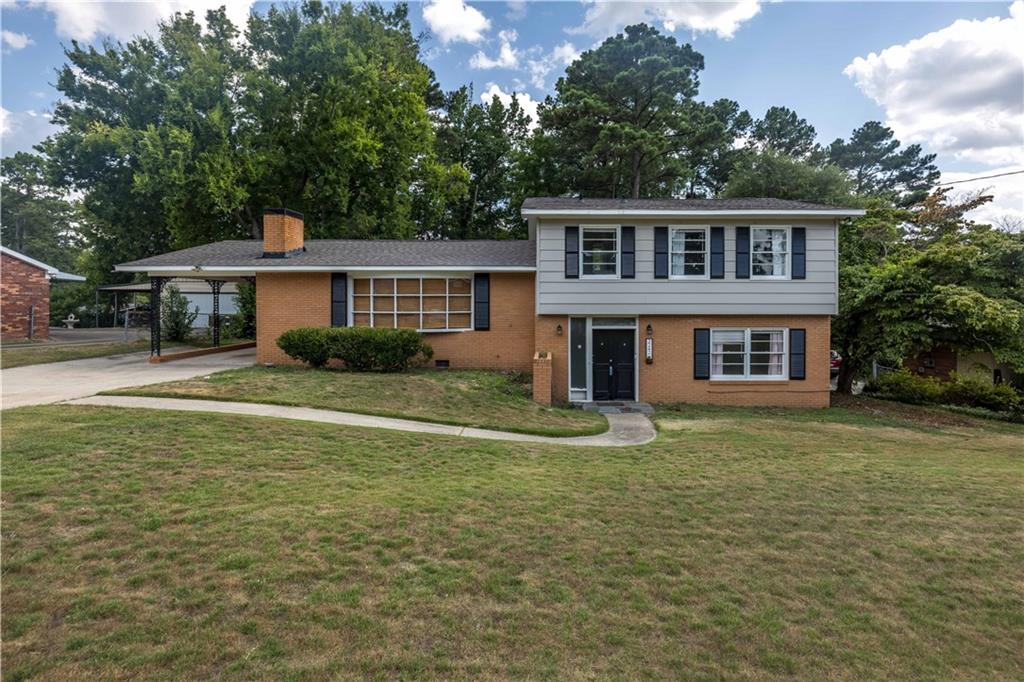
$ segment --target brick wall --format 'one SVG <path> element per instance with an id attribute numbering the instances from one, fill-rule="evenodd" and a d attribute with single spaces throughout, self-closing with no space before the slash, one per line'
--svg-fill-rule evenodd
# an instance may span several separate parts
<path id="1" fill-rule="evenodd" d="M 639 359 L 640 399 L 649 402 L 686 402 L 725 405 L 765 405 L 795 407 L 828 407 L 830 400 L 829 379 L 830 321 L 829 316 L 757 316 L 743 317 L 727 316 L 683 317 L 643 316 L 639 318 L 640 342 L 645 341 L 647 324 L 652 325 L 654 344 L 654 362 L 649 365 L 644 362 L 642 350 Z M 806 379 L 774 381 L 719 381 L 697 380 L 693 379 L 693 329 L 712 327 L 781 327 L 806 329 Z"/>
<path id="2" fill-rule="evenodd" d="M 472 331 L 449 333 L 430 333 L 425 335 L 426 341 L 434 348 L 434 359 L 449 360 L 452 368 L 474 368 L 514 370 L 528 373 L 532 372 L 532 360 L 534 352 L 534 273 L 490 273 L 490 329 L 486 331 Z"/>
<path id="3" fill-rule="evenodd" d="M 301 364 L 288 356 L 276 346 L 276 341 L 280 334 L 289 329 L 300 327 L 331 326 L 331 273 L 258 273 L 256 287 L 257 356 L 260 363 Z"/>
<path id="4" fill-rule="evenodd" d="M 425 340 L 434 348 L 434 359 L 448 360 L 452 368 L 475 368 L 506 369 L 531 373 L 534 348 L 534 278 L 532 273 L 491 273 L 490 278 L 490 330 L 424 334 Z M 260 273 L 257 277 L 257 361 L 284 364 L 298 364 L 277 347 L 276 340 L 280 334 L 291 328 L 311 326 L 331 326 L 331 273 Z"/>
<path id="5" fill-rule="evenodd" d="M 288 253 L 302 248 L 304 243 L 304 221 L 292 215 L 280 213 L 266 213 L 263 218 L 263 235 L 264 251 L 270 253 Z"/>
<path id="6" fill-rule="evenodd" d="M 532 397 L 535 402 L 544 405 L 551 405 L 553 397 L 552 386 L 552 376 L 551 359 L 550 354 L 544 351 L 539 351 L 534 354 L 533 363 L 532 388 Z"/>
<path id="7" fill-rule="evenodd" d="M 536 350 L 549 352 L 551 359 L 551 381 L 554 400 L 558 402 L 568 402 L 568 346 L 569 320 L 568 316 L 543 315 L 536 317 L 534 337 Z M 560 337 L 557 333 L 557 328 L 561 324 L 563 332 Z"/>
<path id="8" fill-rule="evenodd" d="M 30 310 L 34 305 L 34 322 L 33 339 L 48 339 L 50 291 L 50 284 L 45 271 L 4 253 L 0 255 L 0 325 L 0 338 L 14 340 L 28 338 Z"/>
<path id="9" fill-rule="evenodd" d="M 915 357 L 909 358 L 904 362 L 904 366 L 913 373 L 923 377 L 931 377 L 945 380 L 949 378 L 950 373 L 957 370 L 958 362 L 957 354 L 949 348 L 938 348 L 921 353 Z"/>

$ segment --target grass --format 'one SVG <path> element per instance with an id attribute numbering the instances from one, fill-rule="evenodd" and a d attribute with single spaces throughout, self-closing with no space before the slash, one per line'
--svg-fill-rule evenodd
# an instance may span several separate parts
<path id="1" fill-rule="evenodd" d="M 107 356 L 149 350 L 149 340 L 139 340 L 130 342 L 95 343 L 76 345 L 53 346 L 42 343 L 31 347 L 5 348 L 0 353 L 0 367 L 5 369 L 30 365 Z"/>
<path id="2" fill-rule="evenodd" d="M 1024 427 L 956 416 L 957 424 L 938 424 L 913 412 L 877 414 L 869 401 L 818 412 L 681 407 L 656 414 L 660 437 L 644 447 L 605 450 L 471 440 L 244 417 L 64 406 L 25 408 L 3 412 L 3 657 L 5 678 L 385 678 L 504 679 L 508 678 L 1019 679 L 1024 675 L 1021 520 L 1024 516 Z"/>
<path id="3" fill-rule="evenodd" d="M 358 373 L 335 370 L 316 370 L 299 367 L 252 367 L 225 371 L 194 379 L 119 390 L 111 394 L 227 400 L 310 407 L 508 431 L 553 436 L 591 435 L 607 430 L 607 422 L 601 415 L 576 409 L 540 406 L 531 400 L 529 379 L 521 375 L 486 371 L 422 369 L 399 374 Z"/>

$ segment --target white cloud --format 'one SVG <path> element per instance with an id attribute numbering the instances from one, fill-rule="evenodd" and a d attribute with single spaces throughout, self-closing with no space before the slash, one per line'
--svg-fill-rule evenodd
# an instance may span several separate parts
<path id="1" fill-rule="evenodd" d="M 959 193 L 982 190 L 994 197 L 993 201 L 969 213 L 968 217 L 980 223 L 998 224 L 1003 218 L 1024 223 L 1024 183 L 1020 174 L 1001 177 L 954 185 L 955 191 Z M 957 172 L 943 172 L 941 182 L 949 182 L 982 176 L 993 175 L 1021 170 L 1020 166 L 1006 166 L 1008 167 L 991 168 L 981 171 Z"/>
<path id="2" fill-rule="evenodd" d="M 20 151 L 32 151 L 32 146 L 38 143 L 57 129 L 51 122 L 48 115 L 31 110 L 16 112 L 0 107 L 0 152 L 4 156 L 8 156 Z"/>
<path id="3" fill-rule="evenodd" d="M 531 119 L 530 129 L 536 127 L 538 118 L 538 108 L 539 102 L 533 99 L 529 93 L 504 92 L 496 83 L 487 83 L 487 90 L 480 95 L 481 101 L 489 104 L 496 95 L 503 104 L 510 105 L 514 97 L 524 112 Z"/>
<path id="4" fill-rule="evenodd" d="M 888 124 L 903 142 L 920 142 L 927 150 L 949 158 L 992 166 L 1024 163 L 1024 0 L 1017 0 L 1010 6 L 1009 17 L 994 17 L 982 20 L 959 20 L 946 27 L 914 40 L 854 59 L 844 71 L 864 93 L 885 109 Z"/>
<path id="5" fill-rule="evenodd" d="M 505 16 L 509 21 L 517 21 L 525 18 L 527 11 L 527 2 L 524 0 L 509 0 L 506 4 L 508 9 Z"/>
<path id="6" fill-rule="evenodd" d="M 519 54 L 512 44 L 516 41 L 518 36 L 516 30 L 505 30 L 498 33 L 500 44 L 498 57 L 491 59 L 483 51 L 479 51 L 470 59 L 470 68 L 485 70 L 495 68 L 516 69 L 519 65 Z"/>
<path id="7" fill-rule="evenodd" d="M 27 34 L 14 32 L 6 30 L 0 31 L 3 44 L 12 50 L 20 50 L 34 43 L 31 37 Z"/>
<path id="8" fill-rule="evenodd" d="M 428 0 L 423 6 L 422 15 L 424 20 L 432 32 L 445 44 L 453 42 L 460 42 L 479 43 L 483 38 L 485 33 L 490 27 L 490 20 L 477 9 L 468 5 L 462 0 Z"/>
<path id="9" fill-rule="evenodd" d="M 686 1 L 667 2 L 655 0 L 635 0 L 616 2 L 609 2 L 602 0 L 582 0 L 588 6 L 582 26 L 569 29 L 569 33 L 584 33 L 594 36 L 602 37 L 616 33 L 628 25 L 642 22 L 659 25 L 670 33 L 679 29 L 685 29 L 695 32 L 713 32 L 722 38 L 731 39 L 742 23 L 760 13 L 760 0 L 738 0 L 730 2 Z"/>
<path id="10" fill-rule="evenodd" d="M 547 75 L 555 69 L 563 69 L 579 57 L 580 53 L 571 42 L 565 42 L 552 49 L 550 53 L 539 58 L 529 60 L 527 65 L 530 72 L 531 82 L 536 88 L 543 90 L 547 88 Z"/>
<path id="11" fill-rule="evenodd" d="M 229 17 L 238 28 L 244 28 L 253 0 L 156 0 L 145 2 L 77 2 L 62 0 L 41 0 L 31 4 L 43 6 L 54 18 L 58 35 L 83 41 L 89 41 L 101 35 L 108 35 L 120 40 L 126 40 L 143 33 L 153 33 L 159 21 L 168 18 L 176 12 L 194 11 L 198 20 L 203 21 L 207 10 L 225 6 Z"/>

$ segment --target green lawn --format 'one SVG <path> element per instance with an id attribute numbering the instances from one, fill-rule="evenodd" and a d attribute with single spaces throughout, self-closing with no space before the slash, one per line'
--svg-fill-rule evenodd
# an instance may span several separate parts
<path id="1" fill-rule="evenodd" d="M 316 370 L 299 367 L 251 367 L 226 371 L 195 379 L 113 391 L 112 394 L 230 400 L 320 408 L 508 431 L 555 436 L 591 435 L 607 430 L 607 422 L 602 415 L 574 409 L 540 406 L 532 401 L 529 378 L 522 375 L 483 371 L 422 369 L 407 373 L 389 374 L 347 372 L 336 370 Z"/>
<path id="2" fill-rule="evenodd" d="M 58 346 L 53 346 L 41 343 L 33 346 L 14 348 L 6 347 L 0 350 L 0 368 L 10 368 L 38 364 L 107 356 L 149 350 L 150 345 L 148 340 L 138 340 L 125 343 L 121 342 Z"/>
<path id="3" fill-rule="evenodd" d="M 660 438 L 644 447 L 604 450 L 462 439 L 245 417 L 62 406 L 16 409 L 3 414 L 3 669 L 5 679 L 213 678 L 601 678 L 1020 679 L 1024 674 L 1022 571 L 1024 564 L 1024 427 L 957 417 L 949 424 L 856 401 L 849 408 L 815 411 L 679 408 L 656 415 Z"/>

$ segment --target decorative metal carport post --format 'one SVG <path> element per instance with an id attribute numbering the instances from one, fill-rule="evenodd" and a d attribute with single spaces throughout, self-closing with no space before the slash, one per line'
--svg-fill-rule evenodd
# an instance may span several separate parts
<path id="1" fill-rule="evenodd" d="M 150 277 L 150 314 L 151 356 L 161 356 L 161 292 L 168 278 L 164 277 Z"/>
<path id="2" fill-rule="evenodd" d="M 213 310 L 210 322 L 212 331 L 212 339 L 214 347 L 220 347 L 220 311 L 219 300 L 221 289 L 225 282 L 224 280 L 219 280 L 207 279 L 206 281 L 211 288 L 213 295 Z"/>

